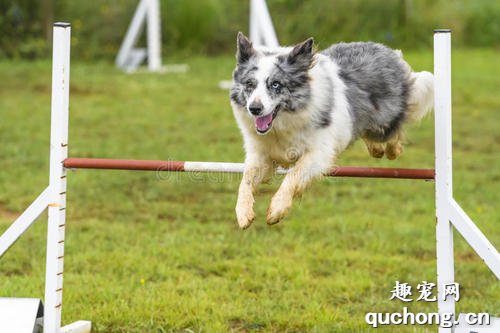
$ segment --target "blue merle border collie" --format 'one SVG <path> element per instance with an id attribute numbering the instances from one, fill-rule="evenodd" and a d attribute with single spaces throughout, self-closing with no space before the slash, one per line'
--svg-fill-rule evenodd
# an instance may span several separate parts
<path id="1" fill-rule="evenodd" d="M 405 123 L 419 120 L 433 108 L 434 76 L 428 72 L 413 72 L 408 64 L 403 60 L 401 52 L 373 42 L 338 43 L 320 52 L 315 51 L 312 37 L 292 47 L 267 48 L 255 46 L 240 32 L 237 38 L 237 64 L 233 74 L 233 83 L 230 93 L 231 104 L 235 118 L 243 136 L 246 155 L 244 173 L 239 189 L 236 210 L 238 223 L 241 228 L 249 227 L 255 216 L 253 209 L 255 190 L 258 184 L 269 179 L 279 166 L 289 170 L 278 190 L 272 198 L 267 214 L 267 224 L 277 223 L 287 215 L 292 205 L 293 198 L 301 193 L 310 182 L 328 172 L 335 164 L 337 157 L 358 137 L 364 141 L 371 156 L 380 158 L 385 154 L 388 159 L 395 159 L 402 153 L 402 128 Z"/>

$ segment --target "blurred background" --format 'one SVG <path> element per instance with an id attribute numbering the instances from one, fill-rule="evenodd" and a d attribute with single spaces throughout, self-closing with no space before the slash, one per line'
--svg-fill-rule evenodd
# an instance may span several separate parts
<path id="1" fill-rule="evenodd" d="M 65 259 L 63 324 L 81 319 L 92 320 L 93 332 L 118 333 L 292 332 L 343 333 L 362 332 L 435 333 L 432 326 L 400 326 L 373 330 L 363 320 L 367 312 L 400 312 L 403 303 L 388 300 L 396 280 L 416 286 L 423 281 L 436 282 L 434 183 L 401 180 L 328 178 L 314 183 L 301 199 L 295 201 L 292 213 L 284 222 L 270 228 L 264 223 L 267 207 L 282 178 L 276 177 L 256 194 L 256 222 L 243 233 L 237 227 L 234 210 L 240 175 L 79 170 L 69 172 Z M 143 71 L 128 75 L 113 63 L 139 0 L 0 0 L 0 233 L 6 230 L 47 184 L 51 101 L 51 31 L 54 20 L 72 23 L 69 156 L 88 157 L 237 162 L 244 160 L 243 142 L 231 111 L 228 91 L 219 88 L 220 81 L 230 79 L 235 62 L 236 31 L 249 32 L 249 0 L 160 0 L 163 63 L 186 63 L 190 70 L 160 74 Z M 496 247 L 500 248 L 499 209 L 500 151 L 500 0 L 267 0 L 279 42 L 285 46 L 314 35 L 320 49 L 338 41 L 373 40 L 400 49 L 415 71 L 433 70 L 433 28 L 452 28 L 453 138 L 454 197 Z M 0 297 L 44 297 L 46 214 L 0 260 Z M 455 239 L 456 276 L 462 293 L 457 312 L 487 312 L 500 318 L 500 283 L 457 232 Z M 358 141 L 339 158 L 338 165 L 387 167 L 430 168 L 434 162 L 434 123 L 431 115 L 417 126 L 408 127 L 404 154 L 396 161 L 370 158 L 363 143 Z M 414 302 L 405 305 L 412 312 L 436 312 L 436 303 Z"/>
<path id="2" fill-rule="evenodd" d="M 431 46 L 432 38 L 430 31 L 437 27 L 449 27 L 453 29 L 455 46 L 500 47 L 500 1 L 484 0 L 317 0 L 271 0 L 268 5 L 280 43 L 285 45 L 313 35 L 321 48 L 338 41 L 373 40 L 404 49 L 417 49 Z M 45 0 L 0 0 L 0 58 L 36 58 L 49 56 L 51 25 L 52 21 L 65 21 L 73 23 L 72 58 L 77 59 L 114 59 L 138 2 L 134 0 L 65 1 Z M 215 55 L 234 52 L 235 31 L 242 30 L 248 33 L 249 1 L 235 0 L 161 0 L 163 54 L 198 54 Z"/>

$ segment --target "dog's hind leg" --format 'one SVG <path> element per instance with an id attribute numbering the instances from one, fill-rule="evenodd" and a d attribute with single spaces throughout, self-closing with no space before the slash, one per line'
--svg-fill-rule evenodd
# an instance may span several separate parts
<path id="1" fill-rule="evenodd" d="M 329 158 L 319 152 L 313 153 L 310 152 L 303 155 L 287 173 L 280 187 L 273 197 L 269 208 L 268 209 L 266 221 L 270 225 L 277 223 L 285 217 L 287 216 L 292 206 L 293 198 L 297 196 L 315 179 L 320 177 L 328 171 L 333 164 L 334 158 Z"/>
<path id="2" fill-rule="evenodd" d="M 368 139 L 364 138 L 363 137 L 363 141 L 364 141 L 370 155 L 375 158 L 382 158 L 384 154 L 385 149 L 383 143 L 372 141 Z"/>
<path id="3" fill-rule="evenodd" d="M 402 130 L 400 130 L 387 141 L 386 146 L 385 152 L 386 156 L 389 160 L 393 160 L 400 156 L 403 151 L 403 135 Z"/>
<path id="4" fill-rule="evenodd" d="M 247 160 L 245 163 L 245 167 L 239 189 L 236 207 L 235 208 L 238 223 L 241 229 L 245 229 L 249 227 L 255 218 L 255 214 L 253 209 L 254 199 L 253 195 L 258 185 L 269 178 L 274 173 L 274 168 L 272 163 L 262 159 L 258 159 L 254 160 Z"/>

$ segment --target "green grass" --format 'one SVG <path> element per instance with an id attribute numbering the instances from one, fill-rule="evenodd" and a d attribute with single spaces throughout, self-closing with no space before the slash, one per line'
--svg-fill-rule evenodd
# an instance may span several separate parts
<path id="1" fill-rule="evenodd" d="M 69 173 L 63 316 L 64 324 L 80 319 L 92 320 L 95 332 L 435 332 L 435 326 L 385 327 L 375 330 L 363 322 L 366 312 L 400 311 L 404 305 L 414 312 L 436 312 L 436 303 L 388 301 L 396 279 L 416 286 L 421 280 L 435 281 L 435 228 L 433 183 L 420 181 L 359 179 L 325 179 L 314 184 L 296 204 L 289 218 L 272 228 L 264 223 L 265 210 L 280 179 L 262 187 L 257 196 L 257 219 L 248 231 L 238 230 L 233 210 L 240 175 L 214 175 L 82 170 Z M 243 160 L 242 141 L 229 107 L 228 92 L 217 88 L 218 80 L 229 79 L 234 57 L 170 59 L 190 63 L 189 74 L 123 74 L 107 63 L 73 63 L 71 71 L 70 124 L 70 156 L 84 157 L 235 161 Z M 498 203 L 500 117 L 498 52 L 486 50 L 458 50 L 453 55 L 454 142 L 454 195 L 498 249 L 500 242 Z M 48 174 L 50 94 L 50 62 L 0 62 L 0 143 L 0 231 L 4 230 L 47 184 Z M 43 297 L 46 221 L 46 214 L 0 260 L 0 296 Z M 500 284 L 457 233 L 455 239 L 456 280 L 461 284 L 462 297 L 457 307 L 460 312 L 488 312 L 500 316 Z M 431 118 L 408 130 L 408 146 L 399 161 L 372 160 L 359 142 L 341 157 L 340 165 L 433 167 L 433 122 Z M 432 69 L 432 53 L 408 53 L 407 58 L 416 70 Z"/>

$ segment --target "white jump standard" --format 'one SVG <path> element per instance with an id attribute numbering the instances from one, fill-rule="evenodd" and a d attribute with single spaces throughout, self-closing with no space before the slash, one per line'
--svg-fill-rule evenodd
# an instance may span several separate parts
<path id="1" fill-rule="evenodd" d="M 141 0 L 138 5 L 126 34 L 118 52 L 115 63 L 118 67 L 130 72 L 136 71 L 138 67 L 147 57 L 148 66 L 148 70 L 154 72 L 159 72 L 162 70 L 161 57 L 161 30 L 160 7 L 159 0 Z M 147 49 L 135 48 L 134 45 L 138 42 L 143 26 L 147 21 Z"/>
<path id="2" fill-rule="evenodd" d="M 48 220 L 47 243 L 45 289 L 43 327 L 45 333 L 83 333 L 90 332 L 91 326 L 90 321 L 79 321 L 65 327 L 61 327 L 62 298 L 63 284 L 64 258 L 65 225 L 66 219 L 66 168 L 62 165 L 68 154 L 68 131 L 69 97 L 70 48 L 71 32 L 70 23 L 55 23 L 53 31 L 52 95 L 51 100 L 51 129 L 50 152 L 50 166 L 49 185 L 35 201 L 5 232 L 0 238 L 0 257 L 17 240 L 46 208 L 48 209 Z M 0 331 L 4 331 L 5 327 L 0 327 Z"/>
<path id="3" fill-rule="evenodd" d="M 50 167 L 49 185 L 18 219 L 0 236 L 0 257 L 23 234 L 44 210 L 48 208 L 48 226 L 44 308 L 43 325 L 45 333 L 90 332 L 91 325 L 90 321 L 79 321 L 61 328 L 61 321 L 64 261 L 64 249 L 66 214 L 66 168 L 79 168 L 141 170 L 199 172 L 243 172 L 242 163 L 164 161 L 68 158 L 69 73 L 70 65 L 70 25 L 66 23 L 54 23 L 53 48 Z M 328 176 L 367 177 L 398 178 L 435 180 L 436 217 L 437 221 L 436 232 L 438 307 L 440 313 L 455 313 L 455 304 L 453 297 L 443 300 L 443 284 L 455 282 L 453 252 L 453 226 L 458 231 L 484 261 L 497 278 L 500 279 L 500 254 L 481 232 L 455 201 L 452 194 L 451 85 L 451 32 L 447 30 L 436 30 L 434 34 L 435 117 L 435 169 L 408 169 L 352 167 L 338 167 L 330 172 Z M 439 333 L 458 333 L 458 329 L 439 327 Z M 481 332 L 480 328 L 474 328 L 474 332 Z M 5 327 L 0 327 L 0 331 L 5 331 Z"/>

